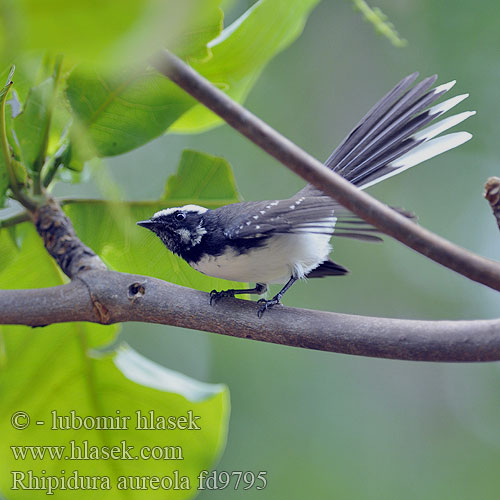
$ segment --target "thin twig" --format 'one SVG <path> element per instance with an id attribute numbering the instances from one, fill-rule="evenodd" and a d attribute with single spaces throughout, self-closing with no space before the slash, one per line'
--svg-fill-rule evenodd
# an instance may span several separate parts
<path id="1" fill-rule="evenodd" d="M 500 291 L 500 264 L 480 256 L 456 245 L 416 224 L 357 188 L 298 147 L 214 86 L 207 80 L 174 55 L 167 51 L 162 51 L 153 62 L 158 71 L 166 76 L 203 104 L 221 117 L 230 125 L 294 172 L 359 216 L 382 231 L 429 258 L 473 280 Z"/>
<path id="2" fill-rule="evenodd" d="M 352 0 L 355 9 L 360 11 L 366 21 L 373 25 L 376 31 L 377 32 L 388 39 L 395 47 L 403 47 L 407 45 L 407 41 L 399 36 L 399 34 L 392 23 L 388 19 L 386 15 L 377 7 L 373 8 L 368 5 L 365 0 Z"/>
<path id="3" fill-rule="evenodd" d="M 5 228 L 12 227 L 18 224 L 32 220 L 28 212 L 23 211 L 23 212 L 18 213 L 3 220 L 0 220 L 0 228 Z"/>

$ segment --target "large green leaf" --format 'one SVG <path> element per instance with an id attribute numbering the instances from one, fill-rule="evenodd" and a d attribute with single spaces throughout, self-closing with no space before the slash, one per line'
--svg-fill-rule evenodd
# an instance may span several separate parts
<path id="1" fill-rule="evenodd" d="M 96 359 L 89 357 L 88 349 L 110 340 L 116 332 L 116 327 L 82 324 L 62 324 L 35 330 L 25 327 L 0 327 L 3 349 L 0 371 L 0 389 L 2 396 L 0 419 L 2 435 L 0 486 L 7 498 L 26 498 L 27 491 L 12 490 L 13 478 L 10 471 L 26 472 L 31 470 L 35 475 L 69 477 L 76 469 L 80 475 L 109 477 L 112 487 L 105 498 L 144 498 L 141 491 L 118 491 L 117 486 L 118 476 L 172 476 L 174 470 L 189 478 L 191 488 L 187 491 L 176 491 L 172 496 L 176 498 L 192 498 L 196 491 L 196 478 L 200 471 L 211 467 L 224 446 L 228 411 L 228 393 L 224 386 L 208 386 L 170 372 L 144 359 L 129 350 L 119 352 L 114 364 L 110 358 Z M 61 274 L 43 248 L 40 239 L 31 225 L 23 224 L 20 229 L 22 234 L 22 252 L 15 248 L 3 229 L 0 233 L 0 246 L 3 255 L 9 255 L 9 265 L 0 271 L 0 287 L 31 287 L 56 285 L 62 282 Z M 75 441 L 81 448 L 86 440 L 89 446 L 117 446 L 125 439 L 127 446 L 133 446 L 132 457 L 144 446 L 179 446 L 171 452 L 181 453 L 185 460 L 117 459 L 74 460 L 70 459 L 15 459 L 12 448 L 39 445 L 65 447 L 63 457 L 70 456 L 70 442 Z M 51 428 L 51 412 L 56 411 L 58 415 L 69 415 L 73 409 L 79 416 L 131 416 L 127 429 L 115 430 L 78 429 L 56 430 Z M 157 416 L 182 416 L 191 411 L 198 419 L 200 430 L 136 430 L 136 410 L 147 416 L 151 410 Z M 25 430 L 15 429 L 11 422 L 12 415 L 19 411 L 27 412 L 32 424 Z M 87 498 L 88 490 L 71 491 L 70 498 Z M 165 490 L 147 491 L 158 498 L 165 498 Z M 177 387 L 191 400 L 169 391 L 175 391 Z M 56 498 L 67 498 L 66 494 L 56 493 Z"/>
<path id="2" fill-rule="evenodd" d="M 112 156 L 132 150 L 160 135 L 196 102 L 166 78 L 151 70 L 143 70 L 148 58 L 155 51 L 142 51 L 142 64 L 127 72 L 113 68 L 103 68 L 80 65 L 72 73 L 67 82 L 67 95 L 75 116 L 75 121 L 72 131 L 72 139 L 75 144 L 74 161 L 78 162 L 96 156 Z M 168 24 L 162 27 L 162 34 L 168 34 L 168 42 L 158 41 L 154 50 L 167 46 L 179 55 L 192 60 L 203 60 L 211 56 L 206 44 L 219 34 L 222 27 L 222 12 L 219 7 L 220 0 L 189 0 L 181 3 L 170 0 L 162 7 L 168 14 Z"/>
<path id="3" fill-rule="evenodd" d="M 0 2 L 0 62 L 13 61 L 18 55 L 30 50 L 47 50 L 55 54 L 63 53 L 68 61 L 109 67 L 146 59 L 160 47 L 169 47 L 183 56 L 206 57 L 207 53 L 206 43 L 217 35 L 220 28 L 222 14 L 218 6 L 221 0 L 122 0 L 118 2 L 111 0 L 70 1 L 62 0 L 17 0 L 13 2 Z"/>
<path id="4" fill-rule="evenodd" d="M 106 498 L 144 498 L 144 491 L 119 491 L 116 486 L 118 476 L 173 476 L 175 470 L 189 478 L 191 489 L 170 491 L 148 489 L 148 494 L 162 498 L 192 498 L 196 492 L 196 478 L 200 471 L 211 468 L 224 446 L 229 408 L 227 391 L 224 387 L 202 384 L 153 364 L 132 351 L 119 351 L 114 361 L 109 358 L 95 359 L 88 355 L 88 350 L 111 340 L 116 333 L 116 327 L 81 324 L 62 324 L 35 330 L 23 327 L 0 327 L 4 355 L 0 360 L 0 389 L 2 396 L 0 420 L 4 445 L 0 451 L 0 486 L 7 498 L 26 498 L 26 491 L 11 490 L 13 477 L 8 471 L 33 471 L 34 475 L 70 477 L 76 469 L 80 475 L 109 477 L 113 489 L 105 492 Z M 199 274 L 169 253 L 158 240 L 135 225 L 135 221 L 149 216 L 156 210 L 182 202 L 181 198 L 188 197 L 187 201 L 210 206 L 237 201 L 237 191 L 228 165 L 224 160 L 190 151 L 184 153 L 178 174 L 169 181 L 165 199 L 154 203 L 114 205 L 95 202 L 70 204 L 66 208 L 80 237 L 118 270 L 146 273 L 170 279 L 177 283 L 208 289 L 229 284 Z M 18 226 L 20 251 L 4 229 L 0 231 L 0 287 L 32 287 L 58 285 L 65 279 L 45 250 L 31 223 L 25 223 Z M 35 445 L 68 446 L 73 439 L 78 445 L 87 440 L 90 446 L 115 446 L 124 441 L 136 451 L 145 446 L 180 446 L 185 460 L 116 460 L 14 459 L 12 446 L 22 447 Z M 71 409 L 81 416 L 118 416 L 132 416 L 128 430 L 50 430 L 51 410 L 69 416 Z M 134 423 L 138 409 L 145 416 L 152 410 L 156 416 L 184 416 L 190 412 L 199 418 L 200 430 L 134 430 Z M 15 411 L 23 411 L 30 415 L 31 425 L 25 430 L 13 429 L 10 419 Z M 63 492 L 59 498 L 87 498 L 88 490 Z M 177 448 L 169 451 L 179 453 Z"/>
<path id="5" fill-rule="evenodd" d="M 152 71 L 136 74 L 119 74 L 107 77 L 98 72 L 77 68 L 70 76 L 67 83 L 67 95 L 78 123 L 73 128 L 73 138 L 80 146 L 80 155 L 84 160 L 93 156 L 113 156 L 134 149 L 160 135 L 187 110 L 195 104 L 194 100 L 167 79 Z"/>
<path id="6" fill-rule="evenodd" d="M 73 130 L 80 139 L 80 149 L 87 149 L 86 153 L 81 153 L 84 158 L 115 155 L 134 149 L 163 133 L 174 124 L 172 130 L 184 132 L 198 131 L 222 123 L 219 118 L 189 97 L 164 77 L 153 72 L 105 77 L 102 72 L 78 69 L 69 77 L 67 93 L 70 103 L 82 127 Z M 269 60 L 295 40 L 300 35 L 308 15 L 319 0 L 261 0 L 248 10 L 242 17 L 226 28 L 222 34 L 208 45 L 214 56 L 191 61 L 193 67 L 218 86 L 226 90 L 233 99 L 242 102 Z M 91 145 L 82 146 L 87 135 Z"/>
<path id="7" fill-rule="evenodd" d="M 191 65 L 205 77 L 223 89 L 236 101 L 243 102 L 265 66 L 272 58 L 291 44 L 301 33 L 310 12 L 319 2 L 319 0 L 260 0 L 236 21 L 224 30 L 219 37 L 209 44 L 214 57 L 202 62 L 195 61 Z M 175 132 L 198 132 L 222 123 L 221 119 L 202 105 L 197 105 L 182 116 L 169 130 Z"/>

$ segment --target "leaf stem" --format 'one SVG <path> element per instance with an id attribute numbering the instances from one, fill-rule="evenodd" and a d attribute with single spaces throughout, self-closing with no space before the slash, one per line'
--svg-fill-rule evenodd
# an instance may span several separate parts
<path id="1" fill-rule="evenodd" d="M 49 99 L 46 119 L 43 132 L 43 138 L 40 150 L 34 163 L 33 168 L 33 192 L 36 196 L 42 194 L 43 188 L 41 176 L 41 171 L 46 159 L 52 115 L 54 105 L 57 92 L 58 82 L 60 77 L 62 64 L 62 55 L 58 55 L 56 58 L 53 75 L 53 85 L 52 94 Z"/>
<path id="2" fill-rule="evenodd" d="M 30 221 L 31 219 L 29 215 L 26 211 L 23 211 L 8 218 L 3 220 L 0 220 L 0 229 L 11 227 L 24 222 Z"/>
<path id="3" fill-rule="evenodd" d="M 61 155 L 57 155 L 51 158 L 50 158 L 46 165 L 45 165 L 43 170 L 45 171 L 42 181 L 43 188 L 47 188 L 50 184 L 54 178 L 59 166 L 63 164 L 63 160 Z"/>

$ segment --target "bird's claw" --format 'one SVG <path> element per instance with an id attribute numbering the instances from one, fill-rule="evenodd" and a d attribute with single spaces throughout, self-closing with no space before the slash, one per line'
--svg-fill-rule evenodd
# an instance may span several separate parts
<path id="1" fill-rule="evenodd" d="M 259 304 L 262 304 L 257 313 L 259 318 L 262 318 L 263 315 L 267 310 L 276 305 L 281 304 L 279 298 L 275 297 L 273 299 L 269 300 L 264 299 L 260 299 L 256 302 Z"/>
<path id="2" fill-rule="evenodd" d="M 216 304 L 220 299 L 228 297 L 235 298 L 235 290 L 231 289 L 222 291 L 212 290 L 210 293 L 210 305 L 212 306 Z M 258 317 L 261 318 L 265 311 L 278 304 L 281 304 L 280 299 L 276 296 L 269 300 L 263 299 L 259 299 L 256 304 L 262 304 L 258 311 Z"/>
<path id="3" fill-rule="evenodd" d="M 218 302 L 221 298 L 229 297 L 233 297 L 234 299 L 234 290 L 230 289 L 229 290 L 225 290 L 221 291 L 213 290 L 210 293 L 210 305 L 212 306 Z"/>

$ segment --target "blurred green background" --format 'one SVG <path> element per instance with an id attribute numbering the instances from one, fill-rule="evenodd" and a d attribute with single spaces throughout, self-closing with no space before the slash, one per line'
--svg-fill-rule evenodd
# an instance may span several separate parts
<path id="1" fill-rule="evenodd" d="M 198 498 L 231 498 L 302 499 L 306 498 L 377 499 L 498 499 L 500 486 L 500 370 L 497 364 L 453 365 L 376 360 L 295 349 L 162 326 L 131 324 L 124 326 L 123 337 L 140 352 L 167 366 L 209 382 L 224 382 L 231 388 L 232 408 L 228 444 L 217 470 L 268 471 L 267 490 L 203 492 Z M 477 115 L 458 127 L 475 135 L 471 142 L 371 189 L 370 193 L 388 204 L 402 206 L 417 213 L 421 224 L 448 239 L 490 258 L 499 258 L 500 235 L 482 192 L 487 177 L 500 174 L 498 128 L 500 93 L 500 4 L 494 0 L 464 1 L 376 0 L 409 44 L 400 50 L 375 33 L 348 1 L 323 0 L 313 12 L 300 39 L 270 63 L 246 102 L 248 108 L 322 161 L 374 103 L 402 77 L 418 69 L 423 77 L 438 72 L 440 84 L 456 78 L 453 95 L 470 91 L 470 96 L 456 111 L 477 110 Z M 433 319 L 489 318 L 499 316 L 499 294 L 449 271 L 391 240 L 376 245 L 334 238 L 334 259 L 352 270 L 350 276 L 298 283 L 285 297 L 286 305 L 367 315 Z M 122 188 L 126 199 L 158 198 L 167 176 L 175 171 L 182 149 L 193 148 L 227 158 L 233 166 L 240 190 L 246 201 L 290 196 L 304 183 L 226 125 L 201 135 L 167 135 L 129 154 L 107 160 L 109 174 Z M 232 19 L 252 2 L 233 2 Z M 100 193 L 92 184 L 77 187 L 86 195 Z M 74 193 L 74 186 L 59 186 L 58 194 Z"/>

